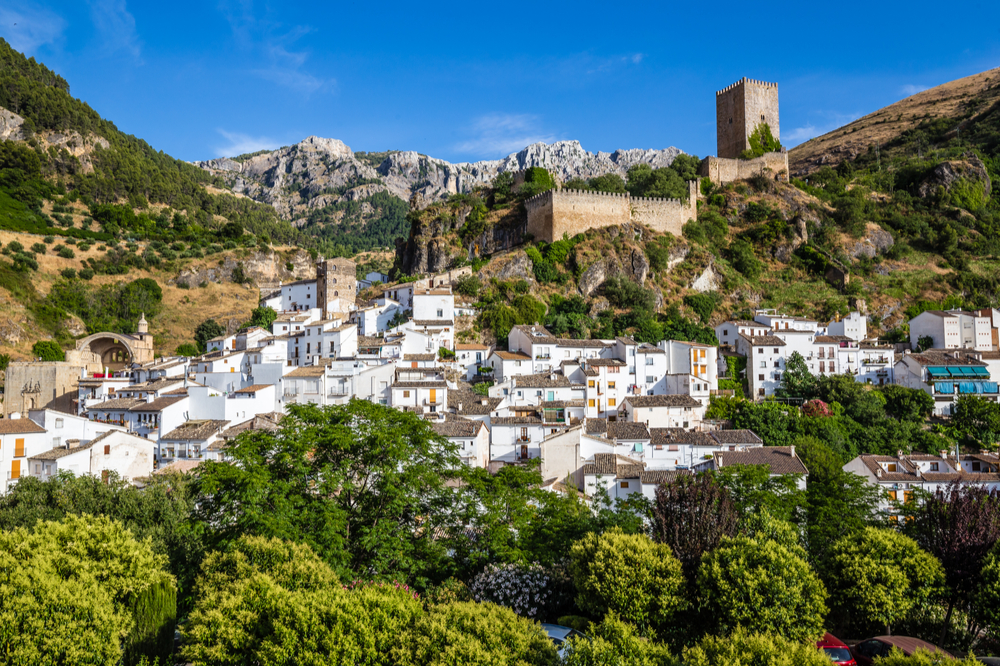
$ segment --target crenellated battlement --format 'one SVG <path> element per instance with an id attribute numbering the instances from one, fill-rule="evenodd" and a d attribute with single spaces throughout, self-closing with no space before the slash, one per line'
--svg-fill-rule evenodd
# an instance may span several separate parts
<path id="1" fill-rule="evenodd" d="M 528 214 L 528 232 L 537 239 L 549 242 L 562 238 L 564 233 L 570 236 L 595 228 L 638 222 L 658 231 L 680 235 L 682 226 L 689 220 L 697 218 L 698 181 L 689 181 L 689 199 L 633 197 L 628 193 L 612 193 L 573 189 L 552 189 L 529 198 L 525 203 Z"/>
<path id="2" fill-rule="evenodd" d="M 775 90 L 778 88 L 778 84 L 773 82 L 768 82 L 744 77 L 744 78 L 716 92 L 716 96 L 724 94 L 736 88 L 747 84 L 764 88 L 774 88 Z"/>

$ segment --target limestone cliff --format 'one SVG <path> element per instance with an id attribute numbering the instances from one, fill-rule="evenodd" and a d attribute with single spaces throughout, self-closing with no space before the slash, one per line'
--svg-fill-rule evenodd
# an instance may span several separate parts
<path id="1" fill-rule="evenodd" d="M 633 165 L 646 162 L 655 168 L 668 166 L 681 151 L 673 147 L 660 150 L 635 149 L 593 153 L 584 150 L 578 141 L 562 141 L 551 144 L 537 143 L 499 160 L 454 164 L 411 151 L 391 151 L 384 153 L 355 153 L 341 141 L 312 136 L 295 145 L 242 157 L 207 160 L 195 164 L 221 177 L 233 191 L 271 205 L 284 218 L 302 225 L 310 212 L 344 201 L 362 201 L 382 190 L 408 202 L 415 195 L 428 204 L 453 194 L 470 192 L 475 186 L 490 183 L 499 173 L 517 171 L 532 167 L 545 167 L 561 182 L 576 177 L 586 178 L 609 173 L 623 174 Z"/>

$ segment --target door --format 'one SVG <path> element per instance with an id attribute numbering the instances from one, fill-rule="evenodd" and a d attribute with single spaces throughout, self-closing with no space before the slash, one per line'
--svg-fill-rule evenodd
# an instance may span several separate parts
<path id="1" fill-rule="evenodd" d="M 418 366 L 418 362 L 414 362 L 416 361 L 412 362 L 411 363 L 411 368 L 417 368 Z"/>
<path id="2" fill-rule="evenodd" d="M 25 456 L 24 445 L 24 438 L 17 438 L 15 441 L 15 450 L 14 457 L 21 457 Z"/>
<path id="3" fill-rule="evenodd" d="M 19 479 L 20 475 L 20 467 L 21 463 L 19 460 L 15 460 L 12 462 L 11 475 L 11 480 Z"/>
<path id="4" fill-rule="evenodd" d="M 525 445 L 521 445 L 520 452 L 520 458 L 525 460 L 529 458 L 528 449 L 528 445 L 524 444 Z"/>
<path id="5" fill-rule="evenodd" d="M 554 401 L 554 391 L 548 391 L 546 400 L 550 402 Z"/>
<path id="6" fill-rule="evenodd" d="M 436 403 L 436 389 L 430 389 L 430 401 L 432 404 Z"/>

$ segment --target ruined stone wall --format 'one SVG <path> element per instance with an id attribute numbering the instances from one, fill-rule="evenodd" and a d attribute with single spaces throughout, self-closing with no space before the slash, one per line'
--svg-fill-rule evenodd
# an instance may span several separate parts
<path id="1" fill-rule="evenodd" d="M 758 158 L 747 160 L 714 157 L 710 156 L 704 159 L 699 168 L 699 175 L 710 179 L 714 184 L 719 185 L 738 180 L 746 179 L 761 174 L 767 175 L 778 180 L 787 182 L 789 177 L 788 156 L 784 149 L 779 152 L 768 153 Z"/>
<path id="2" fill-rule="evenodd" d="M 318 307 L 322 309 L 324 320 L 334 312 L 342 312 L 346 310 L 345 306 L 354 302 L 357 291 L 356 265 L 353 261 L 344 258 L 317 261 L 317 295 L 316 302 Z"/>
<path id="3" fill-rule="evenodd" d="M 780 126 L 777 84 L 744 78 L 722 90 L 717 92 L 717 153 L 720 158 L 738 158 L 741 153 L 749 148 L 749 139 L 755 128 L 762 123 L 768 124 L 775 139 L 780 140 Z"/>
<path id="4" fill-rule="evenodd" d="M 657 231 L 680 235 L 681 228 L 688 220 L 698 218 L 696 205 L 698 188 L 697 181 L 690 181 L 688 201 L 677 199 L 633 198 L 628 194 L 608 193 L 574 190 L 551 190 L 540 194 L 526 201 L 528 216 L 527 232 L 537 240 L 551 242 L 561 239 L 565 235 L 571 237 L 590 229 L 639 222 Z"/>

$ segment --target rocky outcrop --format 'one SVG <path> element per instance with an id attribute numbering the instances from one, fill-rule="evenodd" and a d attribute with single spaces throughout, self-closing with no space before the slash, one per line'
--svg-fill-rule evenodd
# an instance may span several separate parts
<path id="1" fill-rule="evenodd" d="M 640 249 L 636 247 L 632 249 L 624 266 L 625 272 L 633 281 L 640 285 L 644 284 L 650 268 L 649 262 L 644 252 Z"/>
<path id="2" fill-rule="evenodd" d="M 256 251 L 241 257 L 234 254 L 228 254 L 219 262 L 211 266 L 206 262 L 194 262 L 185 268 L 174 278 L 173 283 L 185 283 L 191 287 L 196 287 L 204 283 L 219 283 L 232 281 L 233 273 L 238 266 L 242 266 L 242 271 L 254 286 L 259 287 L 277 286 L 281 282 L 287 282 L 315 277 L 315 265 L 309 253 L 300 249 L 290 258 L 273 251 Z M 293 270 L 286 268 L 290 262 Z"/>
<path id="3" fill-rule="evenodd" d="M 865 237 L 854 243 L 846 248 L 846 253 L 854 259 L 858 259 L 862 257 L 872 258 L 889 250 L 894 244 L 894 240 L 891 234 L 883 229 L 874 224 L 870 224 Z"/>
<path id="4" fill-rule="evenodd" d="M 484 281 L 494 277 L 501 281 L 518 280 L 525 280 L 529 282 L 534 282 L 533 264 L 524 251 L 519 250 L 487 265 L 480 271 L 479 275 Z"/>
<path id="5" fill-rule="evenodd" d="M 19 140 L 24 138 L 22 128 L 24 120 L 22 117 L 4 108 L 0 108 L 0 140 Z"/>
<path id="6" fill-rule="evenodd" d="M 232 191 L 271 205 L 284 219 L 304 221 L 309 212 L 337 202 L 364 199 L 379 191 L 386 191 L 420 208 L 455 193 L 469 192 L 476 186 L 489 183 L 500 173 L 518 171 L 531 167 L 546 167 L 560 182 L 578 177 L 587 178 L 608 173 L 625 174 L 629 167 L 646 162 L 655 168 L 668 166 L 681 151 L 672 147 L 661 150 L 619 150 L 612 153 L 589 153 L 576 141 L 533 144 L 500 160 L 454 164 L 411 151 L 390 151 L 376 166 L 367 155 L 360 159 L 342 141 L 312 136 L 297 144 L 243 158 L 219 158 L 194 163 L 206 170 L 223 177 Z"/>
<path id="7" fill-rule="evenodd" d="M 722 278 L 715 269 L 711 260 L 708 265 L 698 277 L 690 284 L 690 289 L 702 293 L 714 291 L 718 290 L 722 282 Z"/>
<path id="8" fill-rule="evenodd" d="M 578 288 L 581 294 L 585 297 L 589 297 L 610 277 L 622 274 L 622 266 L 617 257 L 612 256 L 597 261 L 592 264 L 583 271 L 578 281 Z"/>
<path id="9" fill-rule="evenodd" d="M 939 186 L 950 191 L 957 181 L 965 180 L 982 185 L 985 197 L 989 198 L 991 191 L 991 181 L 986 168 L 982 161 L 973 154 L 965 154 L 961 160 L 946 161 L 938 164 L 917 188 L 917 193 L 922 197 L 926 198 L 936 193 Z"/>

